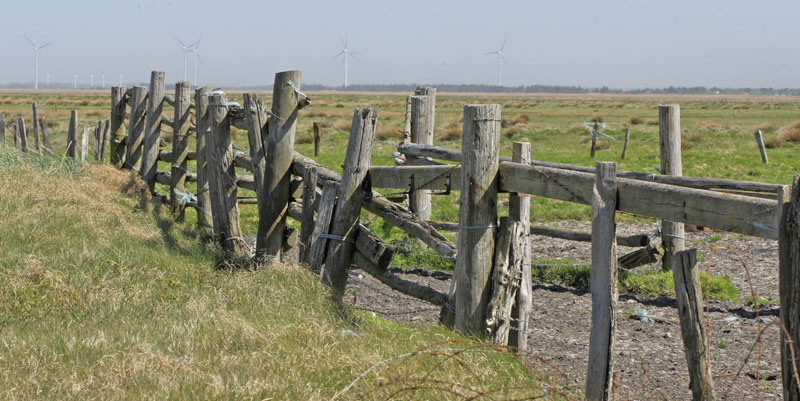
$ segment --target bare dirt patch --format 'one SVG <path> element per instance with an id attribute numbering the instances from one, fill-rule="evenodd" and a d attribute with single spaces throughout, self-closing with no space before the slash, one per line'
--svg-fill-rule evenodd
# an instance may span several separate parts
<path id="1" fill-rule="evenodd" d="M 702 271 L 729 277 L 739 291 L 740 301 L 709 301 L 710 359 L 718 398 L 728 400 L 781 399 L 778 306 L 767 304 L 758 311 L 746 302 L 752 291 L 765 300 L 778 300 L 778 265 L 777 242 L 729 233 L 703 232 L 686 232 L 686 246 L 699 249 Z M 620 379 L 620 399 L 691 399 L 678 318 L 674 298 L 644 299 L 622 294 L 618 306 L 614 370 Z M 533 313 L 530 319 L 528 345 L 530 352 L 558 368 L 560 385 L 569 391 L 582 392 L 588 360 L 591 302 L 591 295 L 583 291 L 558 285 L 533 282 Z M 354 268 L 348 286 L 353 292 L 345 300 L 356 307 L 408 325 L 436 324 L 441 308 L 393 291 L 365 273 Z M 569 259 L 573 261 L 589 261 L 591 244 L 534 236 L 531 242 L 535 259 Z M 446 277 L 405 274 L 405 278 L 447 292 L 451 281 Z M 655 225 L 619 224 L 617 232 L 629 234 L 652 232 Z M 590 223 L 569 221 L 554 224 L 566 228 L 590 230 Z M 536 358 L 528 358 L 533 366 L 552 369 Z M 620 255 L 633 249 L 620 247 Z M 655 321 L 642 321 L 642 313 Z M 762 342 L 757 341 L 762 332 Z"/>

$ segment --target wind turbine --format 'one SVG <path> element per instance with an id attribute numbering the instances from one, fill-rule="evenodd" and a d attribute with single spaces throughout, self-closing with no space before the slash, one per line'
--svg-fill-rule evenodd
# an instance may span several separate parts
<path id="1" fill-rule="evenodd" d="M 334 58 L 341 56 L 343 57 L 344 73 L 344 87 L 346 88 L 348 85 L 348 58 L 349 56 L 359 60 L 356 56 L 361 53 L 350 51 L 348 47 L 348 39 L 347 34 L 343 40 L 340 36 L 340 41 L 342 42 L 343 48 L 340 52 L 333 57 Z"/>
<path id="2" fill-rule="evenodd" d="M 34 81 L 35 89 L 38 89 L 38 50 L 48 46 L 53 42 L 49 42 L 45 44 L 37 46 L 31 39 L 25 36 L 25 38 L 32 46 L 34 50 L 34 73 L 35 77 Z"/>
<path id="3" fill-rule="evenodd" d="M 187 55 L 191 52 L 193 47 L 199 43 L 199 41 L 188 45 L 184 44 L 177 36 L 174 36 L 174 37 L 182 47 L 182 51 L 184 56 L 184 81 L 188 80 L 187 79 Z"/>
<path id="4" fill-rule="evenodd" d="M 510 67 L 510 65 L 504 56 L 503 51 L 507 41 L 507 34 L 499 50 L 491 52 L 486 52 L 485 55 L 491 55 L 495 54 L 499 57 L 497 59 L 498 61 L 498 86 L 502 86 L 502 64 L 504 63 Z"/>
<path id="5" fill-rule="evenodd" d="M 200 55 L 198 50 L 201 38 L 201 35 L 196 43 L 195 41 L 194 47 L 190 49 L 193 55 L 193 75 L 194 73 L 193 82 L 195 87 L 197 87 L 197 64 L 198 58 L 203 65 L 204 63 Z"/>

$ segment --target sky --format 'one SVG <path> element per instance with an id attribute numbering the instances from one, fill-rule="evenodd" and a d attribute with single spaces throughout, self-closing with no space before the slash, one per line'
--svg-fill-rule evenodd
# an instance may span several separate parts
<path id="1" fill-rule="evenodd" d="M 303 82 L 337 86 L 343 83 L 342 59 L 333 57 L 342 50 L 341 38 L 347 37 L 350 50 L 361 53 L 349 62 L 349 84 L 498 84 L 498 56 L 485 54 L 499 49 L 507 36 L 503 52 L 508 63 L 502 65 L 502 85 L 578 85 L 586 87 L 637 88 L 679 86 L 800 88 L 800 1 L 778 0 L 744 1 L 729 0 L 661 1 L 608 0 L 598 1 L 541 0 L 492 2 L 467 0 L 337 1 L 311 0 L 299 1 L 115 0 L 4 0 L 4 23 L 0 25 L 4 46 L 0 61 L 0 85 L 33 81 L 34 52 L 25 35 L 38 44 L 54 42 L 39 51 L 39 87 L 44 87 L 47 73 L 51 82 L 59 82 L 88 84 L 93 73 L 95 86 L 118 84 L 120 74 L 124 84 L 148 82 L 151 69 L 165 71 L 168 83 L 184 80 L 184 55 L 176 37 L 189 44 L 201 38 L 198 51 L 204 62 L 197 65 L 197 81 L 219 87 L 270 85 L 276 72 L 295 69 L 303 71 Z M 189 56 L 187 79 L 193 81 L 192 60 Z"/>

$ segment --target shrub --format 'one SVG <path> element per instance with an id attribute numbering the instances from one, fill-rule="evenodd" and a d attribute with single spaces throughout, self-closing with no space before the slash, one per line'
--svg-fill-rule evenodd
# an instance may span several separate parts
<path id="1" fill-rule="evenodd" d="M 776 131 L 777 129 L 777 125 L 773 123 L 764 123 L 754 127 L 758 130 L 762 131 L 762 133 L 772 133 Z"/>
<path id="2" fill-rule="evenodd" d="M 783 141 L 776 137 L 773 138 L 769 138 L 765 140 L 764 139 L 764 144 L 765 148 L 776 149 L 774 148 L 779 148 L 783 145 Z"/>

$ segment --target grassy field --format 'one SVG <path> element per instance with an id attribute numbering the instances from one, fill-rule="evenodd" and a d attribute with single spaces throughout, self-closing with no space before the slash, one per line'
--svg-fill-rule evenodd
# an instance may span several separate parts
<path id="1" fill-rule="evenodd" d="M 457 336 L 443 327 L 407 328 L 357 310 L 340 311 L 329 303 L 326 291 L 308 271 L 296 266 L 275 266 L 257 271 L 223 271 L 214 269 L 216 248 L 202 241 L 191 227 L 176 225 L 165 210 L 153 210 L 141 197 L 145 186 L 130 174 L 105 166 L 82 168 L 70 162 L 23 154 L 0 143 L 0 399 L 249 399 L 314 400 L 329 399 L 375 364 L 384 361 L 341 395 L 340 399 L 386 398 L 395 392 L 399 398 L 430 399 L 460 399 L 457 394 L 473 395 L 497 389 L 496 396 L 525 397 L 541 394 L 540 372 L 527 370 L 507 354 Z"/>
<path id="2" fill-rule="evenodd" d="M 788 184 L 800 165 L 796 156 L 800 142 L 800 99 L 791 97 L 687 95 L 652 95 L 438 94 L 434 143 L 452 149 L 460 149 L 461 119 L 464 104 L 473 103 L 499 103 L 502 107 L 503 119 L 500 151 L 503 156 L 510 156 L 513 141 L 527 141 L 532 143 L 532 159 L 591 166 L 597 161 L 616 161 L 618 170 L 655 173 L 659 163 L 657 105 L 668 103 L 680 103 L 684 175 Z M 295 149 L 308 156 L 313 156 L 312 124 L 316 121 L 323 123 L 323 137 L 320 155 L 316 161 L 340 172 L 354 108 L 373 107 L 378 110 L 377 142 L 373 148 L 372 165 L 392 165 L 393 144 L 401 141 L 406 94 L 390 93 L 309 93 L 313 105 L 302 110 L 299 119 Z M 23 91 L 0 92 L 0 112 L 5 114 L 7 123 L 18 115 L 30 121 L 30 103 L 37 100 L 40 114 L 47 118 L 55 148 L 64 151 L 69 110 L 78 109 L 81 125 L 95 126 L 96 120 L 108 118 L 109 98 L 107 91 L 45 91 L 35 94 Z M 418 251 L 418 243 L 405 236 L 400 230 L 365 212 L 361 220 L 390 244 L 415 250 L 407 254 L 399 252 L 394 265 L 447 270 L 453 269 L 451 263 Z M 570 219 L 589 220 L 591 212 L 588 206 L 535 197 L 532 201 L 531 220 L 542 222 Z M 432 221 L 458 221 L 458 193 L 433 197 Z M 590 134 L 581 123 L 594 120 L 602 121 L 608 125 L 603 131 L 611 137 L 600 136 L 596 160 L 590 158 Z M 240 209 L 244 233 L 254 234 L 257 226 L 256 205 L 242 205 Z M 767 144 L 770 164 L 763 165 L 752 134 L 761 129 Z M 235 144 L 241 151 L 248 148 L 247 133 L 232 127 Z M 626 159 L 620 159 L 625 129 L 631 130 Z M 649 218 L 620 214 L 617 219 L 651 222 Z M 229 100 L 242 103 L 241 93 L 228 93 Z M 507 214 L 505 198 L 500 198 L 499 215 Z M 197 215 L 187 212 L 187 225 L 192 226 Z M 169 127 L 164 127 L 165 139 L 170 140 Z M 157 191 L 167 194 L 168 188 L 159 185 Z M 166 172 L 170 165 L 160 162 L 160 168 Z M 248 191 L 240 190 L 243 196 L 255 196 Z M 262 93 L 268 103 L 272 94 Z M 397 190 L 385 190 L 383 194 L 391 194 Z M 165 115 L 173 111 L 166 105 Z"/>
<path id="3" fill-rule="evenodd" d="M 460 149 L 462 105 L 473 103 L 500 103 L 503 115 L 501 154 L 510 157 L 512 141 L 528 141 L 532 143 L 532 159 L 590 166 L 596 161 L 617 161 L 619 170 L 654 172 L 659 165 L 657 104 L 680 103 L 684 176 L 709 177 L 787 184 L 798 171 L 797 150 L 800 145 L 800 104 L 793 97 L 681 95 L 647 96 L 601 95 L 549 95 L 441 94 L 437 97 L 435 143 L 453 149 Z M 373 165 L 392 165 L 393 144 L 401 140 L 405 107 L 405 94 L 360 94 L 310 93 L 312 105 L 300 113 L 295 150 L 313 157 L 312 122 L 319 121 L 324 125 L 321 155 L 316 159 L 323 165 L 340 171 L 346 139 L 342 131 L 349 131 L 353 109 L 372 106 L 378 110 L 379 121 L 372 161 Z M 78 109 L 81 125 L 95 126 L 97 120 L 109 118 L 109 95 L 106 91 L 44 92 L 38 94 L 16 91 L 0 93 L 0 113 L 4 113 L 7 121 L 21 115 L 30 121 L 30 102 L 38 101 L 40 114 L 47 118 L 56 147 L 64 147 L 70 109 Z M 532 220 L 539 221 L 590 218 L 589 207 L 533 197 Z M 432 221 L 457 221 L 457 195 L 434 197 Z M 600 120 L 608 125 L 603 131 L 615 140 L 600 135 L 596 160 L 589 158 L 590 135 L 581 122 Z M 762 165 L 753 135 L 756 130 L 762 130 L 767 145 L 770 164 Z M 256 228 L 254 208 L 244 207 L 243 223 L 248 230 Z M 246 133 L 233 128 L 236 145 L 243 150 L 248 148 Z M 626 160 L 620 160 L 625 128 L 632 130 Z M 241 93 L 229 93 L 229 100 L 242 103 Z M 269 102 L 272 95 L 264 93 L 264 98 Z M 167 106 L 164 113 L 173 113 Z"/>

